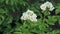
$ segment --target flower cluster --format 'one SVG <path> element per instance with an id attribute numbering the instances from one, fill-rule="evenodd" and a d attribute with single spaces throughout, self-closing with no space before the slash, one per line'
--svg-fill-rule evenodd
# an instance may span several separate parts
<path id="1" fill-rule="evenodd" d="M 36 17 L 38 16 L 32 11 L 28 9 L 26 12 L 25 11 L 21 17 L 21 20 L 26 20 L 37 21 Z M 54 10 L 54 7 L 51 2 L 47 1 L 47 2 L 41 5 L 40 7 L 44 12 L 48 7 L 50 11 Z"/>
<path id="2" fill-rule="evenodd" d="M 44 11 L 48 8 L 49 8 L 49 12 L 50 11 L 54 10 L 54 7 L 51 2 L 48 1 L 46 2 L 39 7 Z"/>
<path id="3" fill-rule="evenodd" d="M 26 19 L 33 21 L 37 21 L 36 17 L 37 17 L 36 13 L 35 15 L 34 12 L 28 9 L 26 13 L 25 11 L 21 17 L 21 20 L 28 20 Z"/>

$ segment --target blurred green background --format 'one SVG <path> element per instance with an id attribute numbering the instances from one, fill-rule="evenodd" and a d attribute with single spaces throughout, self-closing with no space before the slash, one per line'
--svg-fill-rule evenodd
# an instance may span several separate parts
<path id="1" fill-rule="evenodd" d="M 60 0 L 0 0 L 0 34 L 60 34 Z M 33 10 L 35 14 L 36 12 L 38 21 L 36 22 L 32 22 L 28 20 L 26 21 L 21 21 L 20 17 L 22 16 L 22 13 L 27 11 L 27 9 Z M 44 3 L 44 2 L 48 1 L 49 1 L 54 5 L 55 9 L 51 12 L 52 11 L 47 11 L 43 13 L 41 12 L 40 5 Z M 50 13 L 50 14 L 49 15 L 49 13 Z"/>

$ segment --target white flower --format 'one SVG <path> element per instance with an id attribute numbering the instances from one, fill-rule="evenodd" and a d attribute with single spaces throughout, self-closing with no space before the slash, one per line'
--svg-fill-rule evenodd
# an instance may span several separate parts
<path id="1" fill-rule="evenodd" d="M 37 18 L 36 14 L 32 14 L 34 15 L 30 16 L 30 20 L 33 21 L 37 21 L 36 16 Z"/>
<path id="2" fill-rule="evenodd" d="M 34 13 L 34 12 L 28 9 L 26 13 L 29 15 L 33 15 Z"/>
<path id="3" fill-rule="evenodd" d="M 23 16 L 20 18 L 23 20 L 27 20 L 28 16 L 28 14 L 24 13 L 23 12 Z"/>
<path id="4" fill-rule="evenodd" d="M 44 11 L 45 11 L 48 7 L 50 11 L 54 10 L 54 7 L 51 2 L 48 1 L 46 2 L 39 7 Z"/>
<path id="5" fill-rule="evenodd" d="M 34 12 L 28 9 L 26 12 L 25 11 L 21 17 L 21 20 L 28 20 L 28 19 L 32 21 L 37 21 L 36 17 L 37 17 L 36 13 L 35 15 Z"/>
<path id="6" fill-rule="evenodd" d="M 46 6 L 47 5 L 43 4 L 39 7 L 44 11 L 46 10 Z"/>
<path id="7" fill-rule="evenodd" d="M 49 9 L 51 11 L 55 9 L 51 2 L 48 2 L 47 0 L 47 6 Z"/>

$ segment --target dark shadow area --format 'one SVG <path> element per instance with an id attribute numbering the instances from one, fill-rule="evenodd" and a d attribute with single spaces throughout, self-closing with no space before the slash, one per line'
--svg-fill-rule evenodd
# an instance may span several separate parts
<path id="1" fill-rule="evenodd" d="M 18 21 L 21 25 L 23 24 L 20 18 Z"/>
<path id="2" fill-rule="evenodd" d="M 14 28 L 16 26 L 15 21 L 14 19 L 11 24 L 10 22 L 11 28 Z"/>
<path id="3" fill-rule="evenodd" d="M 45 34 L 48 34 L 46 33 L 48 32 L 44 31 Z"/>
<path id="4" fill-rule="evenodd" d="M 38 34 L 39 33 L 33 32 L 30 33 L 34 34 Z"/>
<path id="5" fill-rule="evenodd" d="M 25 0 L 26 2 L 28 2 L 29 5 L 33 4 L 34 3 L 37 2 L 37 0 Z M 39 0 L 38 0 L 39 1 Z"/>
<path id="6" fill-rule="evenodd" d="M 7 27 L 8 26 L 2 26 L 1 30 L 4 31 Z"/>
<path id="7" fill-rule="evenodd" d="M 60 17 L 60 12 L 56 15 L 59 15 Z"/>
<path id="8" fill-rule="evenodd" d="M 56 9 L 52 10 L 54 11 L 50 11 L 50 15 L 52 16 L 56 15 L 55 12 Z"/>
<path id="9" fill-rule="evenodd" d="M 43 17 L 46 19 L 48 19 L 48 16 Z"/>
<path id="10" fill-rule="evenodd" d="M 42 17 L 38 16 L 37 15 L 37 19 L 40 19 Z"/>
<path id="11" fill-rule="evenodd" d="M 60 3 L 60 0 L 54 0 L 56 4 L 57 3 Z"/>
<path id="12" fill-rule="evenodd" d="M 3 34 L 3 32 L 0 32 L 0 34 Z"/>
<path id="13" fill-rule="evenodd" d="M 58 20 L 57 22 L 56 20 L 55 25 L 49 25 L 50 28 L 52 28 L 52 30 L 60 29 L 60 26 Z"/>
<path id="14" fill-rule="evenodd" d="M 17 11 L 16 12 L 10 11 L 10 14 L 14 17 L 15 17 L 21 13 Z"/>

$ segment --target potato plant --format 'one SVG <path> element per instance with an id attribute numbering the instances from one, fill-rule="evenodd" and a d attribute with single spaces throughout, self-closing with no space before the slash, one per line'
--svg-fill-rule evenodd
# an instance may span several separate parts
<path id="1" fill-rule="evenodd" d="M 60 0 L 0 0 L 0 34 L 60 34 Z M 31 13 L 29 14 L 29 12 L 27 10 L 29 10 L 32 11 L 32 14 Z M 30 17 L 25 17 L 26 15 L 25 14 L 27 13 L 28 16 Z M 23 16 L 24 15 L 24 17 L 21 19 L 21 16 Z M 33 13 L 33 18 L 31 17 Z M 43 7 L 40 7 L 43 4 Z M 45 6 L 45 4 L 47 5 Z M 52 6 L 50 7 L 50 6 Z M 25 19 L 25 18 L 27 18 Z M 47 2 L 48 1 L 48 2 Z M 52 7 L 53 7 L 53 8 Z M 29 16 L 30 15 L 30 16 Z M 35 15 L 35 16 L 34 15 Z M 25 18 L 24 18 L 25 17 Z M 22 20 L 23 19 L 23 20 Z"/>

